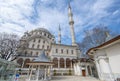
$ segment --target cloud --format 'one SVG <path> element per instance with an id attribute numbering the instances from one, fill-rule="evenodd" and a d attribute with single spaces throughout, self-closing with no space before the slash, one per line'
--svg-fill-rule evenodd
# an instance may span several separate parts
<path id="1" fill-rule="evenodd" d="M 16 33 L 20 35 L 23 35 L 24 32 L 28 30 L 28 31 L 32 30 L 36 28 L 43 27 L 47 29 L 52 33 L 55 35 L 57 41 L 58 28 L 59 24 L 61 25 L 62 33 L 62 37 L 63 43 L 68 44 L 72 43 L 71 42 L 70 40 L 71 40 L 70 28 L 68 22 L 69 22 L 68 17 L 68 1 L 64 0 L 8 0 L 0 0 L 0 13 L 3 13 L 1 14 L 0 15 L 0 28 L 1 32 L 12 32 Z M 110 24 L 116 24 L 116 22 L 119 26 L 120 18 L 119 20 L 120 12 L 120 7 L 119 5 L 120 1 L 118 0 L 88 0 L 90 1 L 82 0 L 71 0 L 71 4 L 73 13 L 74 20 L 75 22 L 74 26 L 76 35 L 77 42 L 79 42 L 83 37 L 83 30 L 94 27 L 99 24 L 104 24 L 108 26 L 113 26 Z M 113 22 L 115 23 L 110 23 Z"/>

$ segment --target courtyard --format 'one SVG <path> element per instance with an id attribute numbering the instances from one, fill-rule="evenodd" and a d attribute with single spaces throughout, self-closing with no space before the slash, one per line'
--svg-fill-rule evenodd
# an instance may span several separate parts
<path id="1" fill-rule="evenodd" d="M 97 79 L 92 77 L 88 77 L 76 76 L 54 76 L 52 80 L 50 81 L 101 81 Z"/>
<path id="2" fill-rule="evenodd" d="M 54 76 L 53 75 L 52 80 L 49 81 L 100 81 L 100 80 L 93 77 L 87 77 L 89 76 L 84 77 L 80 76 Z M 18 80 L 20 81 L 25 81 L 25 78 L 21 78 L 21 79 Z"/>

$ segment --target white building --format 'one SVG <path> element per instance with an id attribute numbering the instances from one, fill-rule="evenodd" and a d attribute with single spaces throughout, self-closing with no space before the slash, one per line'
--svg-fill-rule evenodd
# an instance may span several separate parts
<path id="1" fill-rule="evenodd" d="M 73 16 L 70 5 L 69 4 L 68 12 L 69 18 L 69 22 L 71 33 L 71 35 L 72 45 L 69 45 L 61 44 L 61 30 L 59 26 L 58 39 L 58 43 L 55 42 L 55 38 L 54 35 L 51 34 L 47 29 L 41 28 L 36 29 L 29 32 L 25 32 L 23 36 L 22 36 L 20 41 L 20 45 L 18 49 L 18 52 L 19 56 L 15 58 L 17 59 L 15 61 L 21 65 L 21 67 L 20 67 L 22 70 L 22 74 L 26 74 L 28 69 L 28 65 L 25 65 L 29 62 L 32 61 L 35 57 L 39 56 L 44 49 L 45 53 L 54 64 L 53 68 L 54 74 L 55 75 L 71 75 L 75 74 L 74 71 L 75 67 L 74 69 L 73 59 L 77 59 L 78 56 L 76 56 L 81 54 L 79 49 L 78 48 L 78 47 L 75 40 L 74 26 L 72 25 L 74 25 Z"/>
<path id="2" fill-rule="evenodd" d="M 120 63 L 119 65 L 120 59 L 120 35 L 116 37 L 112 39 L 111 39 L 104 43 L 96 47 L 89 49 L 87 53 L 88 53 L 89 56 L 93 59 L 94 59 L 94 62 L 96 65 L 99 77 L 101 80 L 110 81 L 114 81 L 118 79 L 119 77 L 120 79 Z"/>
<path id="3" fill-rule="evenodd" d="M 79 58 L 81 59 L 74 60 L 74 71 L 75 75 L 86 76 L 93 76 L 93 71 L 93 67 L 95 70 L 94 71 L 95 73 L 96 71 L 96 68 L 94 67 L 94 63 L 93 65 L 90 60 L 85 58 Z M 97 77 L 96 75 L 95 77 Z"/>

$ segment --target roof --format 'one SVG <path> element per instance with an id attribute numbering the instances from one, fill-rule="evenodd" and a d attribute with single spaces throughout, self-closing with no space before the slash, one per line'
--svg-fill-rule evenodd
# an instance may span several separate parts
<path id="1" fill-rule="evenodd" d="M 44 51 L 42 51 L 42 53 L 31 62 L 50 62 L 49 58 L 46 56 Z"/>
<path id="2" fill-rule="evenodd" d="M 27 65 L 48 65 L 49 66 L 54 65 L 54 63 L 49 61 L 51 60 L 46 56 L 44 51 L 42 51 L 42 53 L 31 62 L 27 63 Z"/>
<path id="3" fill-rule="evenodd" d="M 98 49 L 111 44 L 117 41 L 118 40 L 120 40 L 120 35 L 119 35 L 114 38 L 110 40 L 109 40 L 106 42 L 100 45 L 89 49 L 86 54 L 87 54 L 91 51 L 93 50 L 94 51 Z"/>
<path id="4" fill-rule="evenodd" d="M 34 30 L 31 32 L 40 31 L 47 32 L 48 33 L 54 37 L 55 36 L 51 34 L 47 29 L 43 28 L 38 28 Z"/>
<path id="5" fill-rule="evenodd" d="M 77 45 L 68 45 L 62 44 L 52 43 L 52 45 L 56 46 L 60 46 L 63 47 L 61 46 L 72 47 L 77 47 Z"/>
<path id="6" fill-rule="evenodd" d="M 53 65 L 55 64 L 51 62 L 47 63 L 49 62 L 42 62 L 44 63 L 40 62 L 29 62 L 31 63 L 27 63 L 27 65 L 46 65 L 44 66 L 48 65 L 47 66 Z"/>
<path id="7" fill-rule="evenodd" d="M 34 30 L 39 30 L 44 31 L 50 33 L 47 29 L 43 28 L 38 28 Z"/>

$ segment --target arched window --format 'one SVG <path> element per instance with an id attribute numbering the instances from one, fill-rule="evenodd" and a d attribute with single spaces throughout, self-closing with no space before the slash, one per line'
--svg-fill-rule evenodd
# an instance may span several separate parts
<path id="1" fill-rule="evenodd" d="M 56 53 L 58 53 L 58 49 L 56 49 Z"/>
<path id="2" fill-rule="evenodd" d="M 27 44 L 28 49 L 29 48 L 29 44 Z"/>
<path id="3" fill-rule="evenodd" d="M 44 45 L 42 45 L 42 49 L 44 49 Z"/>
<path id="4" fill-rule="evenodd" d="M 68 49 L 66 50 L 67 54 L 69 53 Z"/>
<path id="5" fill-rule="evenodd" d="M 71 54 L 73 54 L 73 50 L 71 50 Z"/>
<path id="6" fill-rule="evenodd" d="M 49 49 L 49 46 L 47 46 L 47 49 Z"/>
<path id="7" fill-rule="evenodd" d="M 38 52 L 36 52 L 36 56 L 38 56 Z"/>
<path id="8" fill-rule="evenodd" d="M 30 62 L 30 59 L 26 59 L 24 62 L 24 68 L 28 68 L 30 66 L 26 64 Z"/>
<path id="9" fill-rule="evenodd" d="M 31 54 L 32 57 L 33 52 L 31 51 L 30 55 Z"/>
<path id="10" fill-rule="evenodd" d="M 63 53 L 63 49 L 61 49 L 61 53 Z"/>
<path id="11" fill-rule="evenodd" d="M 34 48 L 34 44 L 33 43 L 32 48 Z"/>
<path id="12" fill-rule="evenodd" d="M 44 36 L 46 36 L 46 33 L 44 33 Z"/>
<path id="13" fill-rule="evenodd" d="M 60 58 L 60 68 L 64 68 L 64 59 L 62 58 Z"/>
<path id="14" fill-rule="evenodd" d="M 49 39 L 49 34 L 48 37 Z"/>
<path id="15" fill-rule="evenodd" d="M 47 56 L 50 54 L 46 53 Z"/>
<path id="16" fill-rule="evenodd" d="M 40 43 L 40 39 L 39 38 L 38 43 Z"/>
<path id="17" fill-rule="evenodd" d="M 53 60 L 54 65 L 53 66 L 54 68 L 58 68 L 58 60 L 59 59 L 55 58 Z"/>
<path id="18" fill-rule="evenodd" d="M 45 43 L 45 40 L 42 42 Z"/>
<path id="19" fill-rule="evenodd" d="M 33 42 L 37 41 L 35 40 L 34 38 Z"/>
<path id="20" fill-rule="evenodd" d="M 68 57 L 66 60 L 66 68 L 70 68 L 71 66 L 71 61 Z"/>
<path id="21" fill-rule="evenodd" d="M 27 51 L 25 51 L 25 55 L 27 55 Z"/>
<path id="22" fill-rule="evenodd" d="M 23 63 L 23 59 L 21 58 L 20 57 L 17 61 L 17 62 L 21 67 Z"/>
<path id="23" fill-rule="evenodd" d="M 39 45 L 37 45 L 38 50 L 39 49 Z"/>

